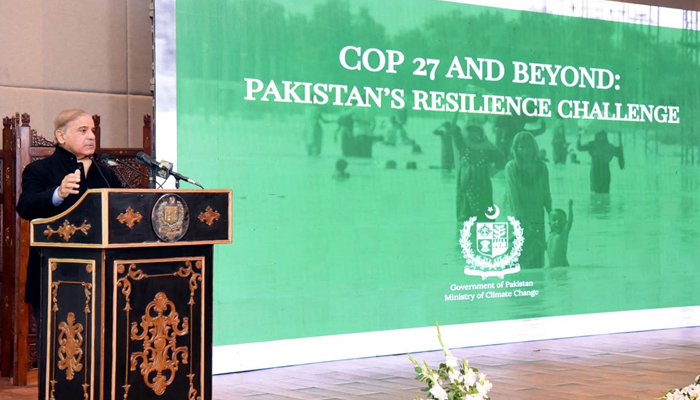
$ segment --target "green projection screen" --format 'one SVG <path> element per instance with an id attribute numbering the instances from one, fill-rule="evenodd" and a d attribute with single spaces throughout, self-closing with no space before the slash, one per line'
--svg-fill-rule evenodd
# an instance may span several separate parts
<path id="1" fill-rule="evenodd" d="M 177 169 L 208 187 L 234 189 L 234 243 L 216 248 L 214 325 L 215 373 L 294 363 L 429 349 L 435 322 L 454 330 L 455 342 L 468 345 L 700 324 L 699 298 L 692 284 L 698 279 L 700 194 L 698 139 L 698 31 L 430 0 L 349 1 L 345 0 L 181 0 L 177 2 Z"/>

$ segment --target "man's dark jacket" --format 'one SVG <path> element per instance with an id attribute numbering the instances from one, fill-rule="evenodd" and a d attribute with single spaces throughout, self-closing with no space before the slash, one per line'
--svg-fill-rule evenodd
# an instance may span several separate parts
<path id="1" fill-rule="evenodd" d="M 20 217 L 29 220 L 54 216 L 66 210 L 76 203 L 88 189 L 111 188 L 122 188 L 122 184 L 112 170 L 94 161 L 86 178 L 83 164 L 77 161 L 76 156 L 59 146 L 56 146 L 55 152 L 50 156 L 27 165 L 22 174 L 22 191 L 16 209 Z M 40 300 L 40 252 L 33 247 L 29 254 L 25 292 L 25 303 L 38 304 Z M 67 174 L 75 172 L 76 168 L 80 170 L 79 194 L 72 194 L 66 197 L 59 206 L 54 206 L 52 200 L 53 193 Z"/>

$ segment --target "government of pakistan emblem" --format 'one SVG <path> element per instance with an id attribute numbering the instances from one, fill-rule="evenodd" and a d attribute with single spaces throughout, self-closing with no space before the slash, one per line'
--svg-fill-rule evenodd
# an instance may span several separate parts
<path id="1" fill-rule="evenodd" d="M 487 220 L 483 222 L 477 222 L 477 217 L 473 216 L 464 222 L 459 241 L 461 246 L 463 255 L 466 261 L 465 274 L 480 276 L 484 279 L 491 276 L 497 276 L 501 278 L 505 275 L 520 272 L 520 266 L 518 262 L 524 241 L 523 230 L 518 220 L 511 216 L 507 217 L 508 222 L 497 222 L 500 212 L 499 207 L 495 205 L 489 208 L 485 216 Z"/>

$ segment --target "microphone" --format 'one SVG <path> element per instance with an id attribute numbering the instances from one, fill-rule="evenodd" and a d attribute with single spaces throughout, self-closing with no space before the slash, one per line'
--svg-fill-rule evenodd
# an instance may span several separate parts
<path id="1" fill-rule="evenodd" d="M 159 162 L 154 159 L 142 151 L 139 151 L 136 155 L 136 159 L 138 163 L 150 169 L 158 169 L 162 168 L 162 167 Z"/>
<path id="2" fill-rule="evenodd" d="M 94 156 L 107 165 L 111 167 L 115 167 L 120 165 L 117 161 L 117 160 L 113 158 L 108 154 L 104 153 L 99 155 Z"/>
<path id="3" fill-rule="evenodd" d="M 158 169 L 157 174 L 160 177 L 165 180 L 167 180 L 169 176 L 170 176 L 172 172 L 173 164 L 167 161 L 161 159 L 160 164 L 162 167 Z"/>
<path id="4" fill-rule="evenodd" d="M 203 186 L 197 182 L 173 170 L 173 163 L 164 160 L 158 161 L 141 151 L 136 154 L 137 162 L 155 171 L 158 175 L 164 179 L 166 179 L 170 176 L 174 177 L 178 180 L 182 180 L 199 187 L 203 189 Z"/>

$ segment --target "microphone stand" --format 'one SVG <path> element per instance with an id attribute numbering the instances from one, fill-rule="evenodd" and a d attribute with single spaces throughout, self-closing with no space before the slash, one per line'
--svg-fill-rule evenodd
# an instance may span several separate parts
<path id="1" fill-rule="evenodd" d="M 148 176 L 147 174 L 148 182 L 148 188 L 151 189 L 155 189 L 156 187 L 155 173 L 155 169 L 153 168 L 148 168 L 149 172 Z"/>
<path id="2" fill-rule="evenodd" d="M 158 176 L 164 180 L 164 182 L 168 180 L 171 176 L 175 178 L 175 188 L 178 189 L 180 188 L 180 179 L 177 173 L 172 173 L 172 164 L 167 163 L 169 164 L 166 164 L 166 168 L 162 168 L 158 169 L 154 168 L 155 171 L 157 171 Z"/>
<path id="3" fill-rule="evenodd" d="M 160 185 L 162 189 L 162 185 L 168 180 L 171 175 L 170 174 L 170 170 L 166 168 L 159 168 L 151 167 L 150 170 L 155 174 L 162 179 L 163 179 L 163 183 Z M 180 189 L 179 188 L 177 181 L 176 182 L 176 189 Z"/>

